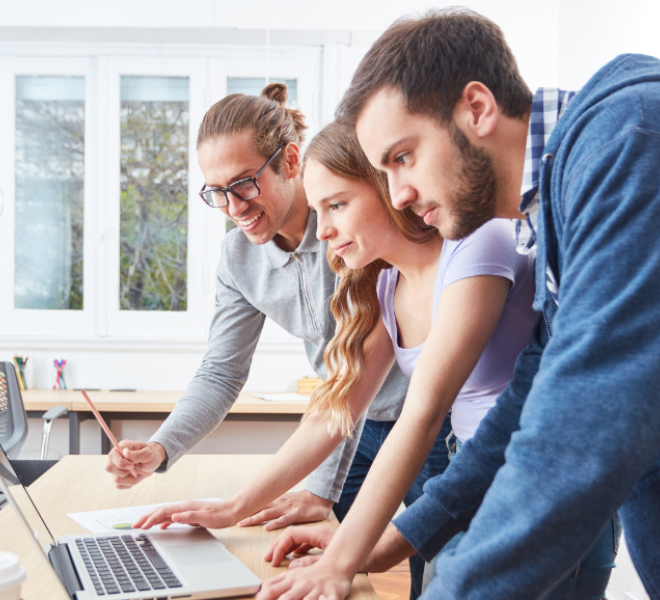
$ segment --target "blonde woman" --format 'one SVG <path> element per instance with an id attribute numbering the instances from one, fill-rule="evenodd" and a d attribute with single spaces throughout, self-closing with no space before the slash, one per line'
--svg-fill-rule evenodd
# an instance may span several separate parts
<path id="1" fill-rule="evenodd" d="M 462 242 L 444 241 L 413 212 L 392 209 L 385 180 L 369 164 L 356 141 L 336 125 L 330 125 L 312 141 L 306 155 L 305 188 L 310 205 L 317 213 L 317 238 L 328 243 L 329 264 L 342 279 L 331 303 L 338 331 L 325 350 L 329 379 L 315 392 L 305 421 L 261 474 L 224 504 L 186 504 L 163 508 L 137 524 L 145 527 L 180 522 L 216 527 L 228 526 L 251 514 L 301 480 L 333 446 L 350 433 L 396 360 L 412 379 L 403 410 L 376 459 L 358 496 L 361 512 L 350 511 L 339 532 L 352 531 L 352 542 L 317 564 L 342 575 L 346 587 L 412 485 L 436 439 L 448 410 L 453 406 L 452 418 L 459 441 L 471 436 L 482 417 L 511 378 L 516 356 L 528 342 L 537 316 L 531 307 L 533 292 L 533 257 L 517 255 L 507 222 L 495 220 Z M 263 593 L 277 595 L 278 580 L 265 586 Z M 325 573 L 320 575 L 313 587 L 323 589 Z"/>

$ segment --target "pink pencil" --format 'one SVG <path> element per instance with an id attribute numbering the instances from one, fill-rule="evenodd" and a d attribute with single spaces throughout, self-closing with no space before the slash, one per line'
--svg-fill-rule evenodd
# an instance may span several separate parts
<path id="1" fill-rule="evenodd" d="M 95 417 L 102 428 L 115 448 L 123 458 L 123 453 L 120 447 L 118 442 L 108 426 L 95 406 L 84 389 L 81 392 L 86 401 L 90 407 Z M 131 469 L 130 474 L 137 478 L 137 475 L 134 469 Z"/>

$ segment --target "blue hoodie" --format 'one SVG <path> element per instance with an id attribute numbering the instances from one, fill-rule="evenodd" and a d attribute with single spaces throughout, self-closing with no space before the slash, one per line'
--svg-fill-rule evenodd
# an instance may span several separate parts
<path id="1" fill-rule="evenodd" d="M 535 329 L 532 343 L 518 358 L 514 378 L 443 476 L 427 481 L 424 495 L 394 522 L 399 530 L 425 559 L 430 560 L 456 532 L 470 528 L 456 550 L 447 552 L 436 562 L 437 575 L 424 596 L 446 600 L 514 599 L 527 600 L 541 597 L 579 561 L 619 507 L 633 561 L 651 598 L 660 598 L 660 236 L 655 228 L 660 222 L 660 60 L 645 56 L 624 54 L 601 69 L 576 96 L 548 140 L 541 166 L 535 308 L 545 314 Z M 557 303 L 546 287 L 546 265 L 554 272 L 558 287 Z"/>

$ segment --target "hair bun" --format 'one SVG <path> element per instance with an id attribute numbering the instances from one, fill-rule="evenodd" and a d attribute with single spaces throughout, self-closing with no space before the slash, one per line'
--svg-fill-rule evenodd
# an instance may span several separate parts
<path id="1" fill-rule="evenodd" d="M 285 107 L 286 103 L 288 99 L 288 93 L 286 85 L 282 83 L 274 83 L 266 86 L 261 92 L 261 96 L 269 99 L 278 103 L 281 107 Z"/>

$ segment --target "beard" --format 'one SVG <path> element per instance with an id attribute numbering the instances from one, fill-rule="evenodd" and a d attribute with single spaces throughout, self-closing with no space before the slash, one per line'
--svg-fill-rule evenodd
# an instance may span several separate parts
<path id="1" fill-rule="evenodd" d="M 488 221 L 495 217 L 496 211 L 497 182 L 491 157 L 485 149 L 474 147 L 453 120 L 449 125 L 450 138 L 456 150 L 455 177 L 458 183 L 451 212 L 453 225 L 450 231 L 444 236 L 450 239 L 459 240 L 467 237 Z"/>

